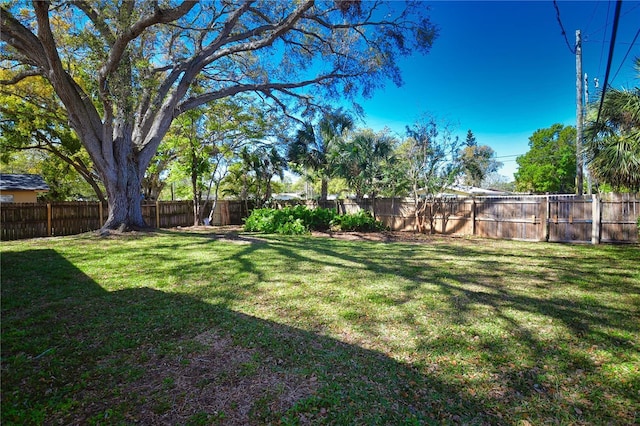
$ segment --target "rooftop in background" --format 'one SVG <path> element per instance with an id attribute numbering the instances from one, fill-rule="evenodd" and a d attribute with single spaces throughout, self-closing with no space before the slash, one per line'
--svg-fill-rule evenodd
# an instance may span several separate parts
<path id="1" fill-rule="evenodd" d="M 17 191 L 23 190 L 28 191 L 30 190 L 45 191 L 51 190 L 48 185 L 41 176 L 32 174 L 0 174 L 0 190 L 8 191 L 12 190 Z"/>

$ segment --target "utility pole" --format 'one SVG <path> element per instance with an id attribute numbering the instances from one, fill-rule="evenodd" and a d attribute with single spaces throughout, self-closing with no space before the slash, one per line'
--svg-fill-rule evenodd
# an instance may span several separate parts
<path id="1" fill-rule="evenodd" d="M 585 71 L 584 78 L 584 109 L 583 114 L 585 122 L 587 118 L 588 107 L 589 103 L 589 87 L 588 76 Z M 588 168 L 584 168 L 584 178 L 586 179 L 587 191 L 587 196 L 592 196 L 592 186 L 591 177 Z M 580 154 L 580 158 L 584 159 L 584 157 Z"/>
<path id="2" fill-rule="evenodd" d="M 582 151 L 583 129 L 583 86 L 582 63 L 582 51 L 581 32 L 580 30 L 576 30 L 576 106 L 576 195 L 583 195 L 583 170 Z"/>

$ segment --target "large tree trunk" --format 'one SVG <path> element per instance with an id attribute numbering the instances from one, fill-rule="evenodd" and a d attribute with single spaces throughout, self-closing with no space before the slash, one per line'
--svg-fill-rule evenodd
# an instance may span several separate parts
<path id="1" fill-rule="evenodd" d="M 142 180 L 149 161 L 148 159 L 141 159 L 141 153 L 135 149 L 132 140 L 131 126 L 125 123 L 118 122 L 114 129 L 113 154 L 108 156 L 108 161 L 99 169 L 107 192 L 109 212 L 108 217 L 102 228 L 103 231 L 108 230 L 130 231 L 143 229 L 148 227 L 143 218 L 141 205 L 142 201 Z"/>
<path id="2" fill-rule="evenodd" d="M 127 231 L 144 229 L 148 227 L 143 218 L 141 204 L 142 200 L 141 187 L 141 178 L 138 173 L 134 164 L 129 164 L 115 181 L 105 180 L 105 184 L 108 197 L 108 217 L 101 230 L 112 230 Z"/>

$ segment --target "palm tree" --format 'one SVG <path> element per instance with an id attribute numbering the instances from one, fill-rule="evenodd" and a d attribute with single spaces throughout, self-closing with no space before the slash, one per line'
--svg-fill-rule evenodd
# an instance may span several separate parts
<path id="1" fill-rule="evenodd" d="M 332 157 L 335 168 L 336 175 L 345 178 L 350 187 L 355 191 L 358 198 L 362 198 L 366 194 L 374 197 L 379 190 L 385 174 L 391 168 L 386 166 L 393 161 L 392 156 L 395 140 L 391 137 L 383 133 L 375 133 L 370 130 L 363 130 L 350 139 L 339 143 L 332 153 Z"/>
<path id="2" fill-rule="evenodd" d="M 276 146 L 260 146 L 251 152 L 245 147 L 241 150 L 240 155 L 242 159 L 246 175 L 253 172 L 256 182 L 255 195 L 258 206 L 262 206 L 272 197 L 272 186 L 271 181 L 273 177 L 279 176 L 281 180 L 284 179 L 284 172 L 286 168 L 286 160 L 279 152 Z"/>
<path id="3" fill-rule="evenodd" d="M 609 89 L 605 94 L 599 120 L 593 121 L 586 127 L 585 132 L 586 137 L 584 149 L 589 170 L 594 178 L 601 183 L 610 184 L 615 190 L 626 189 L 640 191 L 640 88 L 636 87 L 630 90 L 623 90 Z M 636 68 L 640 76 L 640 58 L 636 58 Z"/>
<path id="4" fill-rule="evenodd" d="M 332 148 L 344 140 L 348 132 L 352 130 L 354 125 L 353 118 L 339 110 L 334 112 L 325 114 L 316 127 L 309 123 L 306 123 L 289 145 L 287 155 L 288 160 L 294 164 L 312 172 L 321 179 L 321 192 L 320 201 L 327 200 L 328 182 L 332 174 L 332 165 L 330 159 L 330 153 Z"/>

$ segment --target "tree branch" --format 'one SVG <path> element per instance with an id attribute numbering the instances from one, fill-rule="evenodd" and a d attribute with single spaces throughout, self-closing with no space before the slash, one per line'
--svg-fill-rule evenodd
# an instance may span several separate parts
<path id="1" fill-rule="evenodd" d="M 130 27 L 122 36 L 115 40 L 111 48 L 108 60 L 100 70 L 100 79 L 103 80 L 116 69 L 129 42 L 135 39 L 148 28 L 154 25 L 162 23 L 168 23 L 177 19 L 183 16 L 191 10 L 198 2 L 189 0 L 172 9 L 165 9 L 157 8 L 152 15 L 140 20 Z"/>
<path id="2" fill-rule="evenodd" d="M 277 25 L 266 25 L 256 28 L 250 30 L 232 37 L 220 44 L 220 46 L 251 38 L 269 32 L 265 38 L 258 40 L 238 44 L 218 51 L 218 45 L 213 45 L 203 51 L 207 56 L 204 60 L 205 65 L 213 62 L 216 60 L 229 55 L 242 52 L 257 50 L 264 47 L 272 45 L 275 40 L 291 29 L 314 4 L 314 0 L 308 0 L 298 6 L 287 18 Z"/>
<path id="3" fill-rule="evenodd" d="M 35 64 L 42 69 L 46 68 L 45 52 L 41 42 L 29 29 L 24 26 L 7 10 L 3 7 L 0 7 L 0 39 L 14 48 L 22 55 L 29 59 L 30 62 Z"/>
<path id="4" fill-rule="evenodd" d="M 0 84 L 3 85 L 13 85 L 29 77 L 40 76 L 41 76 L 41 72 L 36 70 L 24 70 L 15 75 L 13 78 L 6 80 L 0 80 Z"/>
<path id="5" fill-rule="evenodd" d="M 90 100 L 75 81 L 65 72 L 56 48 L 55 40 L 51 31 L 48 13 L 50 4 L 48 1 L 38 1 L 34 0 L 33 5 L 38 25 L 38 37 L 41 43 L 43 56 L 46 60 L 44 76 L 50 81 L 66 108 L 71 122 L 81 138 L 85 141 L 85 145 L 95 161 L 104 158 L 97 142 L 103 140 L 102 123 L 96 110 Z"/>
<path id="6" fill-rule="evenodd" d="M 176 114 L 180 114 L 186 111 L 190 110 L 214 100 L 229 97 L 244 92 L 262 92 L 274 90 L 279 91 L 304 87 L 330 80 L 347 78 L 356 76 L 357 75 L 341 74 L 333 72 L 328 74 L 322 75 L 310 80 L 306 80 L 301 82 L 283 83 L 242 84 L 237 84 L 234 86 L 211 92 L 187 99 L 176 107 Z"/>
<path id="7" fill-rule="evenodd" d="M 87 183 L 91 186 L 99 200 L 103 203 L 107 202 L 106 198 L 102 190 L 96 181 L 93 174 L 79 158 L 77 161 L 65 154 L 57 148 L 53 142 L 39 132 L 36 132 L 35 137 L 38 140 L 43 144 L 32 148 L 40 149 L 49 152 L 53 154 L 74 168 Z"/>
<path id="8" fill-rule="evenodd" d="M 308 0 L 301 4 L 285 19 L 278 25 L 264 25 L 244 32 L 235 36 L 230 36 L 231 32 L 243 14 L 250 10 L 251 1 L 247 0 L 243 5 L 234 11 L 225 24 L 221 34 L 201 52 L 189 61 L 174 70 L 162 85 L 157 97 L 158 101 L 164 98 L 176 80 L 181 75 L 180 82 L 172 96 L 163 103 L 163 108 L 169 108 L 172 103 L 177 103 L 186 93 L 197 75 L 207 65 L 217 60 L 235 53 L 256 50 L 271 45 L 279 37 L 292 28 L 295 24 L 314 4 L 314 0 Z M 220 99 L 241 92 L 257 90 L 265 86 L 237 85 L 239 87 L 224 89 L 216 93 L 210 93 L 194 99 L 198 99 L 190 105 L 189 100 L 182 104 L 183 108 L 176 105 L 175 115 L 203 104 L 211 100 Z M 269 32 L 268 36 L 260 40 L 237 44 L 226 49 L 218 50 L 222 46 L 242 40 L 254 37 Z M 149 130 L 155 121 L 152 115 L 147 114 L 149 119 L 144 121 L 144 127 Z M 292 88 L 306 86 L 314 82 L 305 83 L 283 88 Z M 253 89 L 249 87 L 258 87 L 258 89 Z M 315 82 L 323 80 L 318 78 Z"/>
<path id="9" fill-rule="evenodd" d="M 267 91 L 265 92 L 261 92 L 263 93 L 270 99 L 274 101 L 279 108 L 280 108 L 284 115 L 290 119 L 303 125 L 305 124 L 304 120 L 301 120 L 301 119 L 290 114 L 287 107 L 280 99 L 273 95 L 271 91 Z"/>
<path id="10" fill-rule="evenodd" d="M 81 10 L 82 10 L 85 14 L 90 20 L 96 28 L 109 44 L 114 44 L 116 39 L 114 34 L 111 29 L 106 23 L 100 16 L 97 11 L 93 8 L 85 1 L 76 1 L 74 4 Z"/>
<path id="11" fill-rule="evenodd" d="M 175 67 L 160 86 L 154 101 L 149 103 L 149 107 L 146 110 L 144 116 L 140 121 L 141 125 L 135 130 L 139 134 L 148 134 L 153 125 L 157 125 L 156 120 L 156 112 L 161 108 L 172 109 L 181 97 L 184 96 L 195 77 L 203 68 L 205 64 L 202 59 L 207 56 L 201 52 L 190 60 L 182 63 Z M 246 0 L 241 7 L 235 10 L 227 20 L 220 34 L 210 45 L 207 49 L 216 49 L 231 32 L 241 17 L 251 6 L 252 0 Z M 178 87 L 170 98 L 166 99 L 170 90 L 182 74 L 181 82 Z M 165 126 L 168 128 L 169 123 Z"/>

